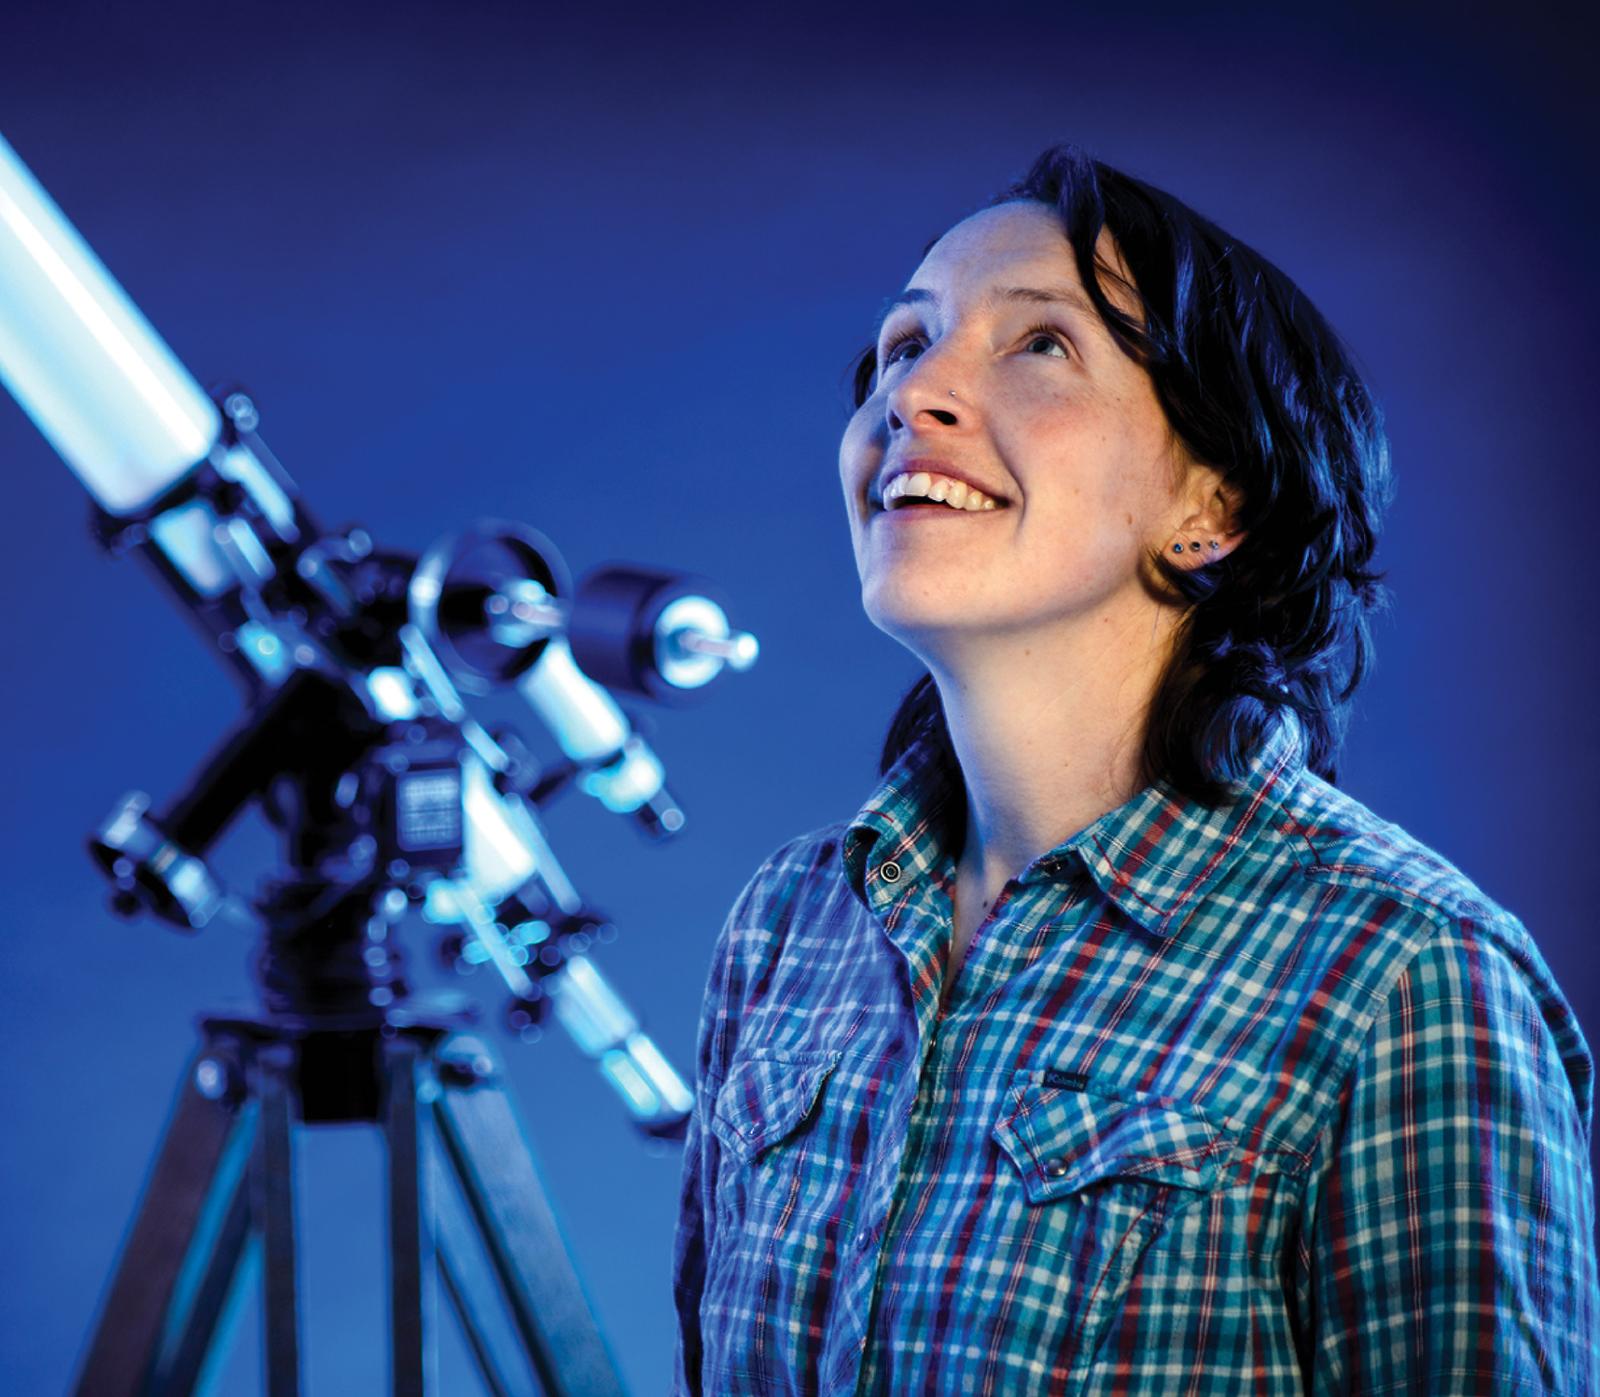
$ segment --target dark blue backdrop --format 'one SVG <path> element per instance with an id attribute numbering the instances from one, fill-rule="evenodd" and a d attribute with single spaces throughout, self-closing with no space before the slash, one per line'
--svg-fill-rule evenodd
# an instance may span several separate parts
<path id="1" fill-rule="evenodd" d="M 624 928 L 602 963 L 686 1071 L 710 944 L 728 904 L 760 858 L 791 834 L 853 813 L 871 785 L 881 729 L 916 665 L 863 619 L 834 467 L 846 362 L 927 241 L 1062 137 L 1171 189 L 1285 266 L 1352 342 L 1388 412 L 1400 491 L 1381 555 L 1398 599 L 1351 730 L 1344 786 L 1453 860 L 1527 922 L 1590 1030 L 1598 1022 L 1588 901 L 1596 762 L 1590 691 L 1595 526 L 1592 85 L 1556 14 L 1518 6 L 1515 25 L 1353 8 L 1297 19 L 1237 4 L 1219 13 L 996 9 L 924 4 L 872 15 L 589 11 L 584 20 L 480 3 L 343 10 L 215 5 L 8 7 L 0 24 L 0 127 L 198 378 L 237 375 L 258 395 L 267 435 L 324 521 L 361 520 L 384 542 L 413 549 L 480 514 L 522 518 L 548 533 L 578 572 L 612 557 L 688 567 L 720 579 L 765 647 L 757 669 L 660 722 L 657 743 L 693 823 L 676 845 L 650 849 L 588 802 L 556 809 L 553 834 L 579 885 Z M 81 843 L 123 789 L 170 792 L 237 709 L 233 687 L 147 576 L 89 543 L 84 494 L 8 398 L 0 402 L 3 473 L 7 904 L 0 1000 L 7 1119 L 0 1135 L 0 1388 L 13 1394 L 58 1392 L 70 1374 L 203 1007 L 246 988 L 243 942 L 114 923 Z M 582 1058 L 558 1036 L 503 1049 L 575 1253 L 632 1384 L 661 1390 L 671 1345 L 668 1275 L 679 1158 L 646 1150 Z M 327 1130 L 303 1141 L 308 1373 L 314 1392 L 379 1391 L 384 1313 L 377 1142 L 357 1130 Z M 247 885 L 269 845 L 246 824 L 217 860 Z M 252 1306 L 221 1388 L 246 1394 L 257 1384 Z"/>

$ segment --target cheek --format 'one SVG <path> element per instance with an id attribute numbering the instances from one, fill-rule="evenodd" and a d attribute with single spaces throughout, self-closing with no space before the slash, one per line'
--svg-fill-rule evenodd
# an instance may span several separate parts
<path id="1" fill-rule="evenodd" d="M 841 483 L 847 497 L 853 497 L 865 488 L 864 473 L 871 468 L 871 457 L 875 449 L 874 422 L 881 416 L 874 410 L 873 402 L 870 398 L 851 418 L 841 439 L 839 458 L 839 471 Z"/>
<path id="2" fill-rule="evenodd" d="M 1091 384 L 1037 371 L 1027 376 L 1017 374 L 1011 382 L 998 384 L 988 415 L 991 428 L 1021 434 L 1038 446 L 1072 450 L 1105 435 L 1116 421 L 1115 405 L 1108 396 Z"/>

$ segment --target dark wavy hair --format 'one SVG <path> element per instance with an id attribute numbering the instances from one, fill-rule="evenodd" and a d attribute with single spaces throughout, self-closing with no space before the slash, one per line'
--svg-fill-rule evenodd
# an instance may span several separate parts
<path id="1" fill-rule="evenodd" d="M 1382 415 L 1341 338 L 1303 292 L 1277 267 L 1173 196 L 1096 160 L 1072 144 L 1043 151 L 1025 177 L 989 202 L 1036 201 L 1057 211 L 1083 285 L 1116 344 L 1149 373 L 1174 435 L 1194 460 L 1216 468 L 1239 501 L 1235 521 L 1247 537 L 1225 557 L 1193 569 L 1178 568 L 1157 551 L 1150 562 L 1186 609 L 1152 700 L 1141 753 L 1145 784 L 1160 781 L 1209 806 L 1223 798 L 1222 783 L 1238 780 L 1276 709 L 1294 709 L 1305 725 L 1307 766 L 1334 782 L 1351 700 L 1372 664 L 1369 617 L 1390 600 L 1371 561 L 1393 486 Z M 888 729 L 880 760 L 880 776 L 917 740 L 932 740 L 955 761 L 939 691 L 926 673 L 904 695 Z M 876 350 L 869 345 L 852 369 L 853 398 L 858 409 L 873 392 Z M 1101 227 L 1108 229 L 1133 283 L 1095 257 Z M 1106 298 L 1102 280 L 1119 285 L 1143 312 L 1131 317 Z"/>

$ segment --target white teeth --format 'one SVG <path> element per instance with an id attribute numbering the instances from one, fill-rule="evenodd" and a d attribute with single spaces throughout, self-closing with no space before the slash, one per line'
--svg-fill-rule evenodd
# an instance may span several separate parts
<path id="1" fill-rule="evenodd" d="M 896 500 L 909 495 L 947 504 L 951 508 L 967 512 L 974 512 L 998 509 L 998 502 L 965 482 L 923 471 L 895 477 L 883 491 L 882 501 L 885 510 Z"/>

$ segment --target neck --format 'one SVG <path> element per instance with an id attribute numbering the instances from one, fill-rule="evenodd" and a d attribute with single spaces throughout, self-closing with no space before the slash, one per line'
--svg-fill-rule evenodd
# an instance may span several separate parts
<path id="1" fill-rule="evenodd" d="M 967 796 L 966 832 L 957 876 L 990 903 L 1007 881 L 1040 854 L 1073 835 L 1141 790 L 1142 747 L 1150 702 L 1170 652 L 1175 621 L 1168 613 L 1141 608 L 1100 614 L 1074 631 L 987 634 L 955 663 L 930 667 L 940 692 Z"/>

